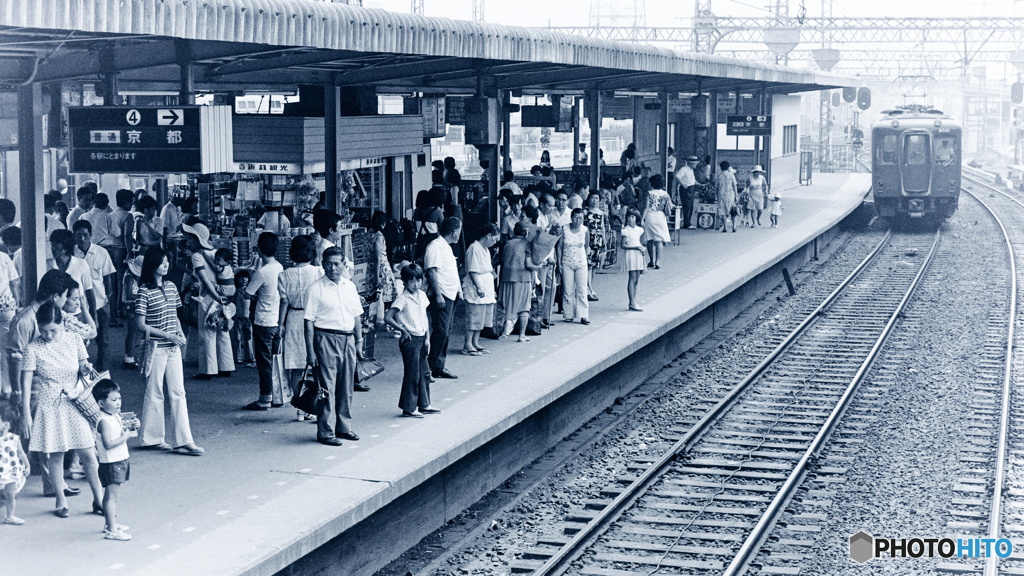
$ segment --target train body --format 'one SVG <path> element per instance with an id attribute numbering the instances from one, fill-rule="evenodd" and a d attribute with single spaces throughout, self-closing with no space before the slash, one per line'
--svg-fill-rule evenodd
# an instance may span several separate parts
<path id="1" fill-rule="evenodd" d="M 872 167 L 873 193 L 876 210 L 879 216 L 890 218 L 908 217 L 940 221 L 952 215 L 957 209 L 961 183 L 961 125 L 940 111 L 916 105 L 885 111 L 885 116 L 872 127 Z"/>

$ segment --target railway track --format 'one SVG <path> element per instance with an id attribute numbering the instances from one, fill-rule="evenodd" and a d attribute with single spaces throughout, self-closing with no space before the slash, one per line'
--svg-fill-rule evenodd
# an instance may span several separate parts
<path id="1" fill-rule="evenodd" d="M 569 513 L 563 534 L 542 539 L 513 567 L 513 571 L 541 575 L 568 573 L 607 576 L 631 576 L 658 573 L 744 573 L 813 465 L 820 489 L 804 494 L 806 500 L 828 503 L 828 484 L 845 471 L 842 458 L 819 459 L 827 441 L 856 442 L 857 428 L 842 429 L 838 427 L 860 384 L 929 265 L 940 238 L 939 234 L 888 234 L 862 264 L 839 287 L 692 428 L 680 428 L 678 441 L 659 458 L 633 462 L 628 476 L 620 478 L 582 509 Z M 798 574 L 799 555 L 789 555 L 775 565 L 758 567 L 763 574 Z M 791 541 L 799 547 L 801 524 L 787 526 Z M 809 513 L 792 518 L 813 522 L 818 515 Z"/>
<path id="2" fill-rule="evenodd" d="M 993 385 L 982 389 L 990 391 L 991 397 L 985 405 L 978 404 L 991 419 L 995 440 L 992 452 L 990 481 L 985 484 L 958 484 L 957 490 L 964 492 L 965 500 L 985 510 L 978 523 L 985 531 L 985 537 L 995 539 L 1006 538 L 1013 542 L 1014 554 L 1007 559 L 998 559 L 994 556 L 971 566 L 973 570 L 986 576 L 1007 575 L 1024 575 L 1024 420 L 1024 392 L 1012 383 L 1024 381 L 1024 358 L 1014 356 L 1014 349 L 1024 344 L 1019 341 L 1023 334 L 1014 327 L 1019 321 L 1016 304 L 1020 288 L 1017 282 L 1016 262 L 1024 256 L 1024 203 L 1018 197 L 990 184 L 991 178 L 987 173 L 964 167 L 963 180 L 982 191 L 974 192 L 965 187 L 964 191 L 972 195 L 992 214 L 1002 231 L 1010 257 L 1011 270 L 1009 320 L 994 321 L 990 333 L 995 336 L 997 327 L 1002 327 L 1002 338 L 988 338 L 1001 341 L 998 346 L 993 343 L 986 347 L 986 361 L 992 370 L 985 375 Z"/>

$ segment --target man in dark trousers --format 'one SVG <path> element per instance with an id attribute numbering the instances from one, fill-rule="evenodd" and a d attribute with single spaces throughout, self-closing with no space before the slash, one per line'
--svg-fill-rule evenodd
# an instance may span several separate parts
<path id="1" fill-rule="evenodd" d="M 445 369 L 449 334 L 454 314 L 454 308 L 461 295 L 461 284 L 456 260 L 451 245 L 458 241 L 461 234 L 462 223 L 458 218 L 450 217 L 443 220 L 439 228 L 439 236 L 427 245 L 424 258 L 424 266 L 430 290 L 430 303 L 428 310 L 431 326 L 430 351 L 428 361 L 433 377 L 454 379 L 458 377 Z"/>

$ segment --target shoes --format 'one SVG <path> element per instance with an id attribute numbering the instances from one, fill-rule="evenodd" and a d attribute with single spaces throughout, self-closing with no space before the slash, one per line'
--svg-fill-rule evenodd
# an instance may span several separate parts
<path id="1" fill-rule="evenodd" d="M 588 325 L 591 323 L 588 318 L 584 318 L 579 322 L 584 325 Z"/>
<path id="2" fill-rule="evenodd" d="M 406 411 L 403 410 L 402 415 L 402 417 L 415 418 L 423 418 L 423 414 L 417 411 L 412 412 Z"/>
<path id="3" fill-rule="evenodd" d="M 429 382 L 429 383 L 433 383 L 437 381 L 436 380 L 433 376 L 432 374 L 428 376 Z"/>
<path id="4" fill-rule="evenodd" d="M 67 507 L 63 507 L 54 511 L 54 513 L 57 517 L 62 518 L 68 518 L 69 514 L 69 510 Z"/>
<path id="5" fill-rule="evenodd" d="M 218 377 L 228 377 L 232 376 L 233 371 L 220 371 L 215 375 Z"/>
<path id="6" fill-rule="evenodd" d="M 530 341 L 530 338 L 525 336 L 521 336 L 517 341 L 517 342 L 521 343 Z"/>
<path id="7" fill-rule="evenodd" d="M 76 467 L 72 467 L 68 469 L 64 473 L 65 479 L 80 479 L 85 477 L 85 472 L 83 467 L 80 465 Z"/>
<path id="8" fill-rule="evenodd" d="M 67 497 L 71 497 L 79 495 L 82 490 L 78 488 L 66 487 L 64 490 L 64 495 Z M 55 492 L 44 492 L 43 496 L 48 498 L 57 496 Z"/>
<path id="9" fill-rule="evenodd" d="M 443 368 L 442 369 L 434 370 L 432 375 L 437 378 L 452 379 L 457 379 L 458 377 L 450 372 Z"/>
<path id="10" fill-rule="evenodd" d="M 731 231 L 734 233 L 737 231 L 735 228 Z"/>
<path id="11" fill-rule="evenodd" d="M 171 446 L 165 442 L 160 442 L 162 443 L 147 445 L 142 445 L 138 446 L 138 449 L 143 450 L 172 450 Z"/>
<path id="12" fill-rule="evenodd" d="M 655 264 L 654 269 L 658 270 L 656 269 L 660 269 L 660 265 L 656 265 Z"/>
<path id="13" fill-rule="evenodd" d="M 188 444 L 186 445 L 180 446 L 173 449 L 175 453 L 183 455 L 198 456 L 202 456 L 205 451 L 203 448 L 199 447 L 194 444 Z"/>
<path id="14" fill-rule="evenodd" d="M 255 411 L 268 411 L 270 407 L 262 405 L 257 402 L 251 402 L 243 407 L 242 410 Z"/>
<path id="15" fill-rule="evenodd" d="M 643 311 L 642 308 L 634 306 L 629 306 L 629 309 L 630 311 L 641 312 Z"/>
<path id="16" fill-rule="evenodd" d="M 588 301 L 599 301 L 599 298 L 595 295 L 588 295 Z"/>
<path id="17" fill-rule="evenodd" d="M 358 435 L 352 432 L 345 433 L 337 433 L 335 437 L 341 439 L 356 442 L 360 439 Z"/>
<path id="18" fill-rule="evenodd" d="M 203 381 L 208 381 L 210 380 L 215 376 L 213 375 L 203 373 L 200 373 L 193 376 L 193 379 Z"/>
<path id="19" fill-rule="evenodd" d="M 297 414 L 296 417 L 297 421 L 302 422 L 306 420 L 315 418 L 316 417 L 301 410 L 297 410 Z"/>
<path id="20" fill-rule="evenodd" d="M 123 363 L 123 368 L 130 370 L 134 370 L 138 369 L 138 365 L 134 358 L 126 358 Z"/>
<path id="21" fill-rule="evenodd" d="M 3 524 L 14 525 L 23 525 L 26 521 L 22 519 L 14 516 L 8 516 L 3 519 Z"/>
<path id="22" fill-rule="evenodd" d="M 103 511 L 102 505 L 94 501 L 92 504 L 92 513 L 100 515 L 104 515 L 104 509 Z"/>
<path id="23" fill-rule="evenodd" d="M 652 263 L 648 263 L 647 266 L 649 268 L 655 268 L 655 265 Z"/>
<path id="24" fill-rule="evenodd" d="M 317 441 L 322 444 L 330 446 L 336 446 L 334 447 L 342 446 L 343 442 L 337 438 L 318 438 Z"/>
<path id="25" fill-rule="evenodd" d="M 118 524 L 116 524 L 116 531 L 123 532 L 127 532 L 130 528 L 129 526 Z M 108 531 L 105 525 L 102 530 L 104 533 Z"/>
<path id="26" fill-rule="evenodd" d="M 420 409 L 421 414 L 440 414 L 442 410 L 431 407 L 426 408 Z"/>
<path id="27" fill-rule="evenodd" d="M 111 540 L 122 541 L 130 541 L 132 536 L 123 531 L 118 530 L 113 532 L 105 530 L 105 539 Z"/>
<path id="28" fill-rule="evenodd" d="M 370 387 L 366 386 L 357 383 L 355 384 L 354 385 L 354 391 L 359 392 L 366 392 L 370 391 Z"/>
<path id="29" fill-rule="evenodd" d="M 283 407 L 284 404 L 282 403 L 272 403 L 271 406 L 271 408 L 276 408 Z"/>
<path id="30" fill-rule="evenodd" d="M 567 323 L 573 323 L 574 319 L 569 318 L 565 318 L 563 321 Z"/>

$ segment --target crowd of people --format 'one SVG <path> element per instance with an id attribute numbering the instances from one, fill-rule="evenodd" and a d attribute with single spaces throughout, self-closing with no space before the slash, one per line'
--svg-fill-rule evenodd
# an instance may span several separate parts
<path id="1" fill-rule="evenodd" d="M 733 170 L 723 161 L 717 174 L 692 155 L 678 171 L 670 148 L 669 179 L 638 164 L 632 146 L 621 155 L 624 178 L 593 190 L 583 181 L 557 189 L 546 150 L 524 190 L 506 170 L 498 197 L 500 219 L 475 228 L 467 247 L 465 224 L 470 211 L 487 214 L 487 201 L 468 202 L 453 158 L 435 164 L 430 189 L 418 193 L 412 224 L 416 234 L 401 262 L 385 235 L 390 220 L 380 211 L 364 224 L 372 230 L 367 293 L 360 294 L 352 280 L 354 264 L 339 246 L 345 220 L 338 213 L 320 208 L 313 215 L 314 234 L 291 238 L 288 269 L 277 260 L 280 224 L 266 225 L 257 238 L 257 260 L 235 270 L 231 251 L 215 249 L 194 201 L 174 199 L 162 207 L 145 191 L 117 190 L 114 203 L 91 182 L 74 192 L 74 210 L 68 210 L 69 191 L 53 191 L 45 196 L 47 269 L 29 303 L 21 295 L 21 236 L 14 204 L 0 198 L 0 386 L 0 491 L 5 503 L 4 524 L 23 524 L 15 514 L 16 496 L 31 468 L 42 471 L 43 493 L 55 499 L 55 516 L 68 517 L 68 498 L 81 492 L 65 483 L 65 476 L 86 479 L 93 498 L 92 511 L 105 516 L 104 537 L 123 541 L 132 538 L 116 516 L 118 487 L 129 479 L 128 440 L 139 438 L 133 449 L 201 456 L 206 452 L 193 439 L 185 390 L 184 360 L 188 345 L 197 346 L 198 380 L 231 377 L 238 364 L 257 369 L 258 389 L 243 410 L 264 411 L 287 404 L 311 379 L 326 397 L 309 413 L 298 409 L 296 419 L 317 421 L 316 441 L 329 446 L 360 440 L 353 426 L 352 393 L 370 389 L 355 377 L 373 356 L 364 339 L 388 333 L 398 339 L 404 372 L 397 405 L 402 417 L 417 418 L 441 413 L 429 400 L 434 379 L 457 379 L 446 363 L 457 309 L 466 323 L 458 353 L 476 357 L 491 353 L 481 339 L 507 339 L 523 343 L 553 327 L 556 313 L 567 323 L 590 324 L 590 303 L 600 299 L 593 285 L 596 270 L 625 263 L 629 311 L 641 311 L 636 295 L 642 273 L 661 269 L 663 246 L 671 240 L 669 221 L 681 205 L 682 228 L 692 228 L 694 199 L 702 188 L 716 190 L 720 226 L 759 225 L 764 211 L 776 226 L 781 204 L 757 165 L 739 193 Z M 111 364 L 110 327 L 125 327 L 124 367 L 139 370 L 145 391 L 140 417 L 121 417 L 120 384 L 96 376 Z M 82 400 L 84 387 L 95 400 L 95 410 Z"/>

